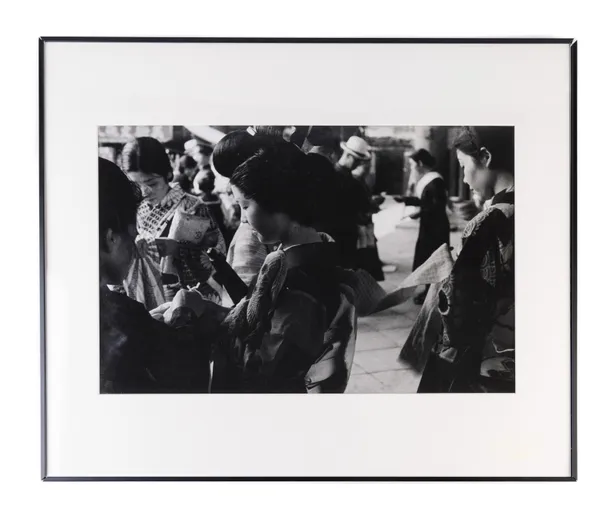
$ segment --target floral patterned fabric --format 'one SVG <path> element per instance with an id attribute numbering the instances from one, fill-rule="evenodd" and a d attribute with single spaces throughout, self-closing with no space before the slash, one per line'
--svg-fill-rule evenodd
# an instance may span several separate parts
<path id="1" fill-rule="evenodd" d="M 218 295 L 207 283 L 213 271 L 212 265 L 206 253 L 208 248 L 213 247 L 226 255 L 226 247 L 222 233 L 206 206 L 200 199 L 184 192 L 179 185 L 174 185 L 159 204 L 154 205 L 144 201 L 139 207 L 137 217 L 137 227 L 139 234 L 155 238 L 164 237 L 176 238 L 181 244 L 178 258 L 164 257 L 160 260 L 161 275 L 176 276 L 176 282 L 163 281 L 166 285 L 173 284 L 166 297 L 169 302 L 181 287 L 194 287 L 199 285 L 199 290 L 214 301 L 221 301 Z M 195 231 L 195 226 L 199 227 L 201 231 Z M 183 218 L 182 222 L 175 218 Z M 189 226 L 188 230 L 182 231 Z"/>
<path id="2" fill-rule="evenodd" d="M 416 370 L 424 372 L 418 392 L 511 392 L 515 390 L 515 319 L 514 222 L 513 190 L 496 196 L 491 205 L 471 220 L 463 232 L 461 248 L 450 275 L 442 282 L 432 285 L 409 337 L 399 357 Z"/>

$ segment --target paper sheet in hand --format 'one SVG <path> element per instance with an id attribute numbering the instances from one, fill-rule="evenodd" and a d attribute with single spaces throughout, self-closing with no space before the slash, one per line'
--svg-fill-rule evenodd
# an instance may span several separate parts
<path id="1" fill-rule="evenodd" d="M 444 244 L 432 254 L 428 260 L 414 271 L 393 291 L 388 294 L 366 271 L 358 271 L 357 283 L 355 287 L 357 294 L 357 303 L 358 315 L 363 316 L 373 314 L 403 303 L 409 299 L 418 285 L 427 285 L 440 282 L 450 275 L 453 265 L 453 261 L 448 244 Z"/>
<path id="2" fill-rule="evenodd" d="M 207 232 L 211 230 L 211 222 L 209 219 L 196 215 L 188 213 L 182 210 L 178 210 L 175 215 L 172 222 L 169 233 L 169 237 L 177 241 L 198 245 L 202 243 Z"/>

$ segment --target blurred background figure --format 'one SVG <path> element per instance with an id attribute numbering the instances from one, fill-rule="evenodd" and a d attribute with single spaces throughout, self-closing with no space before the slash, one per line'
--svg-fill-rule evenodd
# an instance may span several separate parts
<path id="1" fill-rule="evenodd" d="M 195 176 L 193 182 L 193 192 L 207 207 L 210 213 L 215 220 L 223 235 L 227 248 L 230 243 L 233 236 L 233 232 L 228 230 L 222 210 L 220 196 L 214 193 L 215 185 L 215 173 L 211 170 L 201 170 Z"/>
<path id="2" fill-rule="evenodd" d="M 327 159 L 333 164 L 337 163 L 341 155 L 340 146 L 340 138 L 336 136 L 331 126 L 312 126 L 307 135 L 303 146 L 303 150 L 308 153 L 318 154 L 325 157 Z"/>
<path id="3" fill-rule="evenodd" d="M 433 170 L 436 163 L 432 155 L 425 149 L 419 149 L 410 156 L 411 174 L 409 183 L 414 186 L 414 196 L 396 197 L 396 201 L 403 202 L 409 206 L 418 206 L 420 210 L 409 216 L 413 219 L 420 219 L 420 226 L 414 254 L 413 271 L 421 265 L 443 244 L 450 242 L 450 226 L 446 211 L 448 199 L 445 181 L 441 175 Z M 427 286 L 415 296 L 415 303 L 419 305 L 423 304 L 429 286 Z"/>
<path id="4" fill-rule="evenodd" d="M 186 141 L 184 145 L 186 155 L 190 156 L 195 161 L 197 169 L 195 174 L 201 171 L 205 171 L 212 170 L 211 163 L 211 155 L 214 149 L 209 145 L 200 139 L 194 138 L 193 139 Z M 228 179 L 221 176 L 214 171 L 215 179 L 215 185 L 214 192 L 217 193 L 225 192 L 228 187 Z M 191 185 L 194 180 L 194 175 L 191 179 Z"/>
<path id="5" fill-rule="evenodd" d="M 174 169 L 173 176 L 173 181 L 179 184 L 184 191 L 191 194 L 193 190 L 193 182 L 198 170 L 198 166 L 194 159 L 187 155 L 182 155 L 178 161 L 177 167 Z"/>
<path id="6" fill-rule="evenodd" d="M 179 165 L 179 159 L 183 156 L 184 152 L 183 146 L 175 140 L 171 139 L 172 140 L 162 141 L 163 145 L 167 153 L 168 158 L 173 170 L 177 169 Z"/>
<path id="7" fill-rule="evenodd" d="M 343 250 L 343 265 L 353 269 L 362 269 L 368 272 L 378 281 L 384 281 L 383 265 L 379 257 L 372 216 L 378 211 L 378 206 L 373 202 L 370 191 L 366 183 L 360 179 L 362 173 L 356 171 L 357 167 L 362 169 L 371 158 L 370 147 L 365 140 L 357 136 L 351 136 L 347 142 L 342 142 L 340 146 L 343 152 L 336 166 L 342 182 L 342 198 L 340 202 L 344 204 L 344 210 L 347 214 L 355 219 L 355 233 L 351 229 L 344 235 Z"/>
<path id="8" fill-rule="evenodd" d="M 340 146 L 343 152 L 338 162 L 338 167 L 347 171 L 352 172 L 357 167 L 364 164 L 364 162 L 371 159 L 370 147 L 366 141 L 358 136 L 351 136 L 347 142 L 341 142 Z"/>
<path id="9" fill-rule="evenodd" d="M 191 157 L 196 163 L 199 170 L 202 170 L 209 167 L 210 157 L 212 150 L 206 143 L 196 139 L 190 139 L 184 145 L 185 153 Z"/>

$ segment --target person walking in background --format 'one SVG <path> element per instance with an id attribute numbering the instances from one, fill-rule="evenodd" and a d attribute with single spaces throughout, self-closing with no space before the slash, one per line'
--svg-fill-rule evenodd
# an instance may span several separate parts
<path id="1" fill-rule="evenodd" d="M 215 175 L 211 169 L 199 171 L 194 177 L 192 190 L 197 197 L 207 206 L 208 210 L 216 222 L 222 233 L 225 240 L 225 243 L 228 247 L 233 236 L 233 232 L 228 230 L 226 226 L 225 220 L 219 195 L 214 193 L 215 185 Z"/>
<path id="2" fill-rule="evenodd" d="M 356 177 L 362 175 L 355 169 L 362 169 L 371 158 L 370 149 L 367 142 L 358 136 L 353 136 L 347 141 L 340 144 L 343 153 L 336 165 L 336 169 L 339 174 L 339 179 L 342 183 L 341 189 L 344 193 L 340 201 L 345 208 L 340 211 L 349 217 L 348 230 L 342 235 L 343 239 L 340 243 L 343 250 L 343 266 L 353 269 L 362 269 L 368 272 L 378 281 L 384 281 L 383 265 L 379 257 L 372 216 L 379 210 L 378 206 L 374 203 L 366 183 Z"/>
<path id="3" fill-rule="evenodd" d="M 184 146 L 185 154 L 191 157 L 197 165 L 197 171 L 203 170 L 209 168 L 210 164 L 210 156 L 213 149 L 201 141 L 196 139 L 192 139 L 185 142 Z"/>
<path id="4" fill-rule="evenodd" d="M 436 164 L 432 155 L 426 149 L 419 149 L 410 156 L 411 174 L 409 183 L 414 185 L 415 196 L 396 197 L 396 201 L 403 202 L 407 205 L 420 207 L 419 211 L 411 215 L 411 219 L 420 219 L 419 232 L 415 248 L 413 264 L 414 271 L 427 260 L 442 244 L 450 242 L 450 226 L 446 211 L 448 199 L 445 181 L 441 175 L 433 170 Z M 423 304 L 428 289 L 427 285 L 415 298 L 415 303 L 419 305 Z"/>
<path id="5" fill-rule="evenodd" d="M 166 300 L 170 302 L 180 288 L 198 287 L 199 291 L 212 300 L 221 301 L 217 291 L 208 284 L 212 271 L 212 266 L 206 252 L 208 248 L 213 247 L 225 254 L 226 248 L 223 236 L 215 220 L 208 211 L 207 206 L 196 197 L 186 193 L 179 185 L 170 185 L 172 170 L 163 146 L 158 140 L 150 137 L 141 137 L 127 142 L 122 151 L 122 167 L 127 176 L 141 188 L 144 199 L 140 204 L 137 215 L 137 228 L 140 238 L 157 245 L 147 245 L 147 251 L 154 262 L 160 266 L 161 280 L 164 286 Z"/>
<path id="6" fill-rule="evenodd" d="M 340 145 L 340 139 L 335 136 L 334 132 L 330 126 L 312 126 L 307 135 L 302 150 L 309 154 L 317 154 L 324 157 L 333 164 L 337 163 L 341 154 Z"/>
<path id="7" fill-rule="evenodd" d="M 188 155 L 184 155 L 179 158 L 177 168 L 174 169 L 173 174 L 173 182 L 179 184 L 182 189 L 187 193 L 192 193 L 193 189 L 193 182 L 198 170 L 197 163 Z"/>

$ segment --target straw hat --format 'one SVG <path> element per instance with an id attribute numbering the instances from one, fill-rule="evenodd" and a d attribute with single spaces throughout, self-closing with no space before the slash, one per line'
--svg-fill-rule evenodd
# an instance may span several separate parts
<path id="1" fill-rule="evenodd" d="M 347 142 L 342 142 L 340 145 L 343 150 L 349 153 L 359 159 L 363 160 L 367 160 L 371 158 L 370 148 L 367 142 L 361 138 L 357 136 L 351 136 Z"/>
<path id="2" fill-rule="evenodd" d="M 189 140 L 184 143 L 184 149 L 185 153 L 191 155 L 195 153 L 203 150 L 207 151 L 211 151 L 211 146 L 205 142 L 199 139 L 194 138 Z"/>

